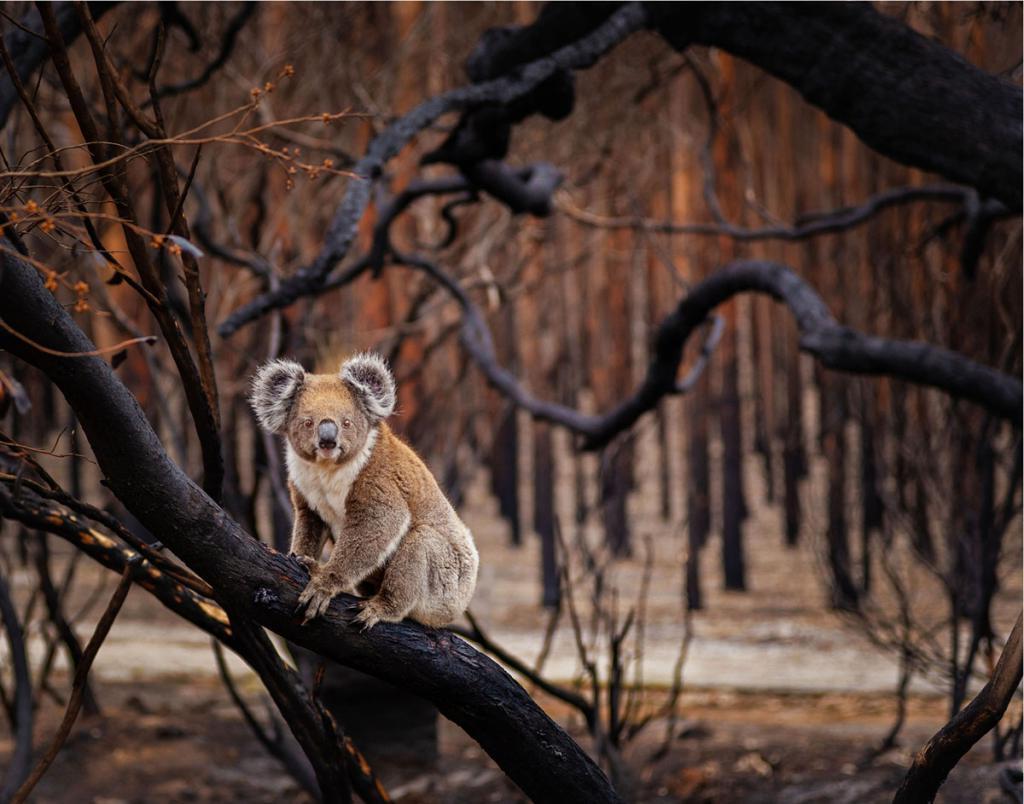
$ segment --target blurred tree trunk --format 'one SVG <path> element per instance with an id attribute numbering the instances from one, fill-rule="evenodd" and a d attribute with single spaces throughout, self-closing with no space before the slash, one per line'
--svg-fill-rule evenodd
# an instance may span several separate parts
<path id="1" fill-rule="evenodd" d="M 500 516 L 509 524 L 511 543 L 517 546 L 522 543 L 521 505 L 519 489 L 519 458 L 520 438 L 517 408 L 499 399 L 500 411 L 494 435 L 489 459 L 491 474 L 492 492 L 498 500 Z M 504 325 L 502 329 L 506 350 L 514 357 L 506 362 L 515 372 L 518 362 L 515 358 L 517 352 L 515 313 L 513 306 L 509 305 L 498 314 Z"/>
<path id="2" fill-rule="evenodd" d="M 742 527 L 746 514 L 746 508 L 742 482 L 742 439 L 738 385 L 738 363 L 736 345 L 735 315 L 731 315 L 731 326 L 723 338 L 724 354 L 719 357 L 722 362 L 722 390 L 719 413 L 723 445 L 722 528 L 722 553 L 724 584 L 726 589 L 741 591 L 746 589 L 746 573 Z"/>
<path id="3" fill-rule="evenodd" d="M 773 457 L 773 425 L 775 420 L 774 401 L 775 376 L 773 362 L 774 352 L 772 342 L 771 311 L 770 302 L 754 298 L 749 305 L 749 330 L 751 334 L 754 391 L 753 395 L 754 409 L 754 448 L 762 462 L 765 486 L 765 498 L 768 505 L 776 501 L 776 482 Z"/>
<path id="4" fill-rule="evenodd" d="M 796 335 L 789 326 L 785 336 L 788 354 L 785 367 L 786 411 L 783 439 L 783 471 L 786 544 L 792 547 L 798 544 L 801 527 L 800 481 L 807 473 L 807 459 L 804 444 L 803 419 L 803 388 L 801 380 L 800 356 Z"/>
<path id="5" fill-rule="evenodd" d="M 631 362 L 631 308 L 628 291 L 629 283 L 623 280 L 622 274 L 629 274 L 619 262 L 619 254 L 628 253 L 629 235 L 625 230 L 604 235 L 597 240 L 600 250 L 598 258 L 604 291 L 602 295 L 604 314 L 596 317 L 592 324 L 595 328 L 592 345 L 598 347 L 591 367 L 598 409 L 603 411 L 612 408 L 621 398 L 624 390 L 632 387 Z M 618 557 L 632 554 L 631 523 L 628 512 L 628 499 L 634 485 L 634 437 L 627 433 L 602 450 L 599 473 L 601 516 L 606 546 Z"/>
<path id="6" fill-rule="evenodd" d="M 722 562 L 725 589 L 740 591 L 746 590 L 746 568 L 742 527 L 747 515 L 747 509 L 743 485 L 743 450 L 742 423 L 739 392 L 739 302 L 734 298 L 720 309 L 727 325 L 719 349 L 718 359 L 721 372 L 721 385 L 718 409 L 723 451 L 722 470 Z M 742 222 L 744 218 L 739 181 L 735 171 L 739 161 L 737 144 L 732 136 L 728 137 L 721 131 L 714 144 L 714 161 L 720 199 L 727 218 Z M 719 104 L 731 103 L 735 90 L 734 60 L 730 56 L 720 54 L 722 95 Z M 718 262 L 724 263 L 732 259 L 736 251 L 735 244 L 731 239 L 723 237 L 719 239 Z"/>

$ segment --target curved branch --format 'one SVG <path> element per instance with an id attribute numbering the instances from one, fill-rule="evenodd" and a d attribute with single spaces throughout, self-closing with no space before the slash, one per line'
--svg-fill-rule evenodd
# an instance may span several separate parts
<path id="1" fill-rule="evenodd" d="M 574 221 L 586 226 L 602 229 L 631 229 L 655 233 L 703 236 L 725 236 L 740 242 L 751 242 L 767 240 L 798 241 L 821 235 L 843 232 L 873 218 L 884 210 L 923 201 L 945 202 L 979 206 L 974 192 L 970 189 L 947 185 L 898 187 L 883 191 L 867 199 L 860 205 L 806 215 L 792 224 L 751 228 L 740 226 L 724 220 L 717 223 L 676 223 L 671 221 L 622 216 L 611 217 L 594 214 L 563 201 L 556 204 L 557 209 Z M 1009 211 L 999 202 L 989 201 L 979 213 L 988 221 L 1001 215 L 1010 215 Z"/>
<path id="2" fill-rule="evenodd" d="M 395 262 L 427 273 L 448 290 L 463 311 L 462 342 L 491 385 L 535 418 L 558 424 L 582 436 L 584 450 L 600 449 L 658 404 L 662 397 L 691 388 L 721 330 L 713 326 L 698 363 L 681 384 L 676 379 L 685 346 L 691 335 L 708 320 L 715 308 L 740 293 L 753 292 L 769 295 L 788 306 L 800 331 L 800 349 L 818 358 L 826 368 L 858 374 L 884 375 L 932 387 L 973 402 L 1014 423 L 1020 419 L 1024 394 L 1020 380 L 943 348 L 921 342 L 896 340 L 861 334 L 837 323 L 817 293 L 785 265 L 761 261 L 737 261 L 722 268 L 692 289 L 660 324 L 654 336 L 653 355 L 644 380 L 630 397 L 603 415 L 586 415 L 571 407 L 539 399 L 523 387 L 512 373 L 499 364 L 491 334 L 481 312 L 458 283 L 429 260 L 420 257 L 395 253 Z"/>
<path id="3" fill-rule="evenodd" d="M 226 606 L 248 613 L 254 620 L 294 642 L 341 663 L 403 687 L 433 702 L 443 714 L 462 727 L 533 800 L 595 804 L 620 800 L 601 770 L 501 667 L 448 632 L 409 624 L 381 624 L 365 634 L 349 627 L 355 600 L 342 596 L 334 601 L 326 615 L 305 626 L 294 613 L 299 593 L 308 581 L 308 573 L 295 561 L 254 540 L 170 460 L 134 398 L 104 361 L 96 358 L 62 360 L 1 334 L 0 346 L 41 369 L 57 385 L 77 414 L 111 490 L 142 523 L 213 587 Z M 46 289 L 30 265 L 5 253 L 0 281 L 0 316 L 47 347 L 83 350 L 90 342 Z"/>
<path id="4" fill-rule="evenodd" d="M 998 199 L 1014 211 L 1021 211 L 1024 138 L 1021 87 L 980 70 L 949 49 L 866 3 L 760 3 L 649 4 L 653 27 L 678 51 L 696 43 L 718 47 L 746 60 L 791 85 L 811 103 L 856 133 L 867 145 L 897 162 L 935 172 Z"/>
<path id="5" fill-rule="evenodd" d="M 205 85 L 216 72 L 225 64 L 232 54 L 239 34 L 249 18 L 256 11 L 257 2 L 245 2 L 236 14 L 229 22 L 222 37 L 220 48 L 217 55 L 203 70 L 199 75 L 194 78 L 177 83 L 160 86 L 156 91 L 156 99 L 170 97 L 185 93 Z M 142 104 L 143 109 L 147 108 L 153 104 L 153 97 Z"/>
<path id="6" fill-rule="evenodd" d="M 933 801 L 938 789 L 962 757 L 987 733 L 999 722 L 1022 679 L 1022 618 L 1019 614 L 990 680 L 972 701 L 935 734 L 915 756 L 913 763 L 894 798 L 894 804 L 914 804 Z"/>
<path id="7" fill-rule="evenodd" d="M 314 293 L 322 286 L 331 270 L 347 254 L 369 200 L 372 186 L 390 160 L 421 131 L 443 114 L 474 107 L 484 103 L 508 103 L 528 93 L 560 69 L 583 69 L 590 66 L 609 50 L 646 24 L 647 12 L 641 3 L 626 3 L 602 25 L 584 37 L 503 77 L 449 91 L 424 102 L 395 122 L 374 139 L 355 167 L 344 198 L 329 228 L 323 248 L 311 264 L 280 284 L 279 288 L 261 295 L 232 313 L 219 327 L 220 336 L 228 337 L 245 325 L 275 309 L 286 307 L 300 297 Z"/>

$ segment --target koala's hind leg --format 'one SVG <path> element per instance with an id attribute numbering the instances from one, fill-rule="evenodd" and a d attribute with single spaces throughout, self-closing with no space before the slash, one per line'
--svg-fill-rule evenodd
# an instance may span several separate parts
<path id="1" fill-rule="evenodd" d="M 399 622 L 407 616 L 419 605 L 427 592 L 427 574 L 429 570 L 429 547 L 435 534 L 427 529 L 415 528 L 405 536 L 397 549 L 387 562 L 379 588 L 374 596 L 365 601 L 355 619 L 365 631 L 379 622 Z"/>

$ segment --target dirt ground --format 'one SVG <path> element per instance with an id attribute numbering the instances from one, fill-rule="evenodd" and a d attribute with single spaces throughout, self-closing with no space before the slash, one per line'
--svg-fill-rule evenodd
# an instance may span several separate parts
<path id="1" fill-rule="evenodd" d="M 943 703 L 936 699 L 915 699 L 902 746 L 859 768 L 864 752 L 887 728 L 891 704 L 875 695 L 769 695 L 703 691 L 684 695 L 684 717 L 665 757 L 653 762 L 650 758 L 662 745 L 665 723 L 655 723 L 626 757 L 637 772 L 626 792 L 635 802 L 784 802 L 790 804 L 888 802 L 910 759 L 909 746 L 920 744 L 943 719 Z M 82 720 L 32 798 L 41 804 L 114 804 L 118 802 L 306 802 L 311 800 L 261 748 L 217 683 L 211 679 L 197 679 L 187 683 L 101 684 L 103 715 Z M 395 800 L 409 804 L 526 801 L 472 740 L 452 724 L 442 720 L 437 771 L 411 775 L 400 768 L 378 768 Z M 1001 766 L 988 763 L 987 745 L 981 746 L 960 764 L 942 790 L 939 802 L 974 804 L 1014 800 L 999 790 Z M 61 712 L 50 703 L 42 708 L 38 734 L 51 735 Z M 9 741 L 0 739 L 0 758 L 9 753 Z M 256 703 L 260 693 L 252 688 L 246 694 Z"/>

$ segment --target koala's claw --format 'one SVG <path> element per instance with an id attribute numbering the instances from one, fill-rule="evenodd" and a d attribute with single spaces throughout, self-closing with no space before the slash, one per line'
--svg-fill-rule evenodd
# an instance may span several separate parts
<path id="1" fill-rule="evenodd" d="M 364 633 L 381 621 L 381 617 L 371 599 L 360 603 L 360 609 L 353 619 L 354 624 L 358 626 L 361 633 Z"/>
<path id="2" fill-rule="evenodd" d="M 289 556 L 295 559 L 309 571 L 311 575 L 314 573 L 314 568 L 319 567 L 319 562 L 315 559 L 303 554 L 295 553 L 290 553 Z"/>
<path id="3" fill-rule="evenodd" d="M 311 579 L 300 595 L 296 614 L 305 608 L 304 624 L 320 616 L 326 612 L 332 599 L 342 591 L 342 586 L 325 574 L 310 567 Z"/>

